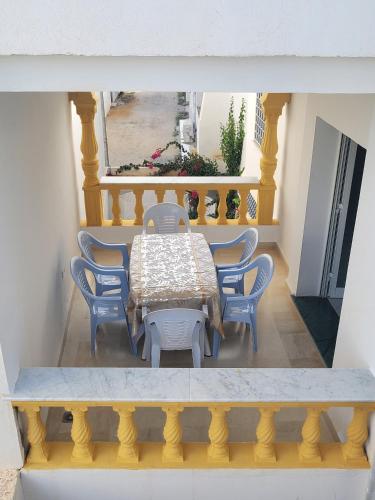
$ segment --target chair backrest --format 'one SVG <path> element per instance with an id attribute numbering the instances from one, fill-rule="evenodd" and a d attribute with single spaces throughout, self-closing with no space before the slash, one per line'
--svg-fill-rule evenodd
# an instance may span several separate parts
<path id="1" fill-rule="evenodd" d="M 191 232 L 190 223 L 187 211 L 182 207 L 174 203 L 161 203 L 152 206 L 144 212 L 143 234 L 146 234 L 149 222 L 153 220 L 154 226 L 154 232 L 158 234 L 163 234 L 178 233 L 180 220 L 184 222 L 187 232 Z"/>
<path id="2" fill-rule="evenodd" d="M 255 251 L 257 247 L 258 241 L 258 232 L 256 228 L 250 228 L 245 230 L 243 234 L 243 239 L 245 243 L 244 248 L 240 259 L 242 266 L 248 262 L 249 262 Z"/>
<path id="3" fill-rule="evenodd" d="M 96 262 L 95 259 L 94 255 L 93 250 L 92 250 L 95 245 L 96 240 L 91 234 L 86 231 L 81 230 L 78 234 L 77 238 L 78 240 L 78 244 L 82 253 L 84 257 L 90 261 L 95 262 Z"/>
<path id="4" fill-rule="evenodd" d="M 255 295 L 254 299 L 256 303 L 259 301 L 263 293 L 269 284 L 272 278 L 274 270 L 274 265 L 273 260 L 271 256 L 267 254 L 260 254 L 252 263 L 252 265 L 257 268 L 257 274 L 249 295 Z"/>
<path id="5" fill-rule="evenodd" d="M 159 343 L 162 350 L 176 350 L 189 349 L 192 347 L 193 335 L 195 329 L 199 327 L 199 331 L 204 326 L 206 317 L 203 311 L 191 309 L 178 308 L 172 309 L 160 310 L 148 313 L 144 318 L 145 330 L 150 332 L 152 339 L 155 334 L 160 338 L 154 339 Z"/>
<path id="6" fill-rule="evenodd" d="M 86 270 L 92 271 L 88 265 L 88 262 L 84 259 L 80 257 L 73 257 L 71 260 L 71 274 L 73 279 L 77 286 L 81 291 L 86 301 L 90 306 L 95 298 L 95 295 L 87 279 Z"/>

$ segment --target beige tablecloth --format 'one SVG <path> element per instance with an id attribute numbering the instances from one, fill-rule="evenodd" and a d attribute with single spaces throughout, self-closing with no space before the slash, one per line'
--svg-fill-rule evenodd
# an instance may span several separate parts
<path id="1" fill-rule="evenodd" d="M 141 235 L 135 236 L 131 250 L 129 276 L 130 282 L 130 291 L 128 307 L 128 312 L 133 318 L 133 335 L 137 334 L 137 309 L 146 306 L 152 310 L 180 307 L 195 308 L 201 309 L 202 305 L 206 304 L 208 308 L 209 319 L 217 330 L 223 334 L 221 319 L 218 284 L 214 262 L 207 242 L 202 233 L 177 233 L 164 235 L 163 234 Z"/>

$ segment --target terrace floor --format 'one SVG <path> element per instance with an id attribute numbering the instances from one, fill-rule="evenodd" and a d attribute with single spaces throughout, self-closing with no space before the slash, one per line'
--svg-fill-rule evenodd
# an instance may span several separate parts
<path id="1" fill-rule="evenodd" d="M 249 340 L 249 332 L 239 325 L 232 323 L 225 324 L 226 339 L 222 343 L 219 359 L 205 358 L 202 366 L 210 368 L 219 367 L 282 367 L 286 368 L 321 367 L 325 365 L 291 298 L 286 283 L 287 267 L 275 246 L 259 246 L 257 253 L 270 253 L 275 260 L 275 275 L 258 308 L 258 352 L 253 354 Z M 77 366 L 110 367 L 148 367 L 149 363 L 131 355 L 124 325 L 118 324 L 109 324 L 99 330 L 97 336 L 97 353 L 95 358 L 90 356 L 89 327 L 89 314 L 84 298 L 75 290 L 64 348 L 62 353 L 60 365 L 67 367 Z M 255 440 L 255 431 L 258 414 L 255 409 L 234 409 L 229 413 L 228 422 L 231 441 Z M 162 440 L 162 432 L 164 416 L 160 409 L 155 408 L 137 409 L 135 416 L 140 440 Z M 185 441 L 207 441 L 207 431 L 209 423 L 208 410 L 191 408 L 184 411 L 182 418 Z M 303 409 L 282 409 L 276 416 L 277 440 L 298 440 L 305 413 Z M 93 408 L 88 411 L 93 430 L 93 440 L 115 440 L 117 417 L 111 409 L 103 408 Z M 47 426 L 49 439 L 70 440 L 70 424 L 62 422 L 62 409 L 50 409 Z M 161 367 L 192 367 L 191 351 L 177 351 L 175 352 L 163 352 L 161 356 Z M 215 257 L 217 262 L 232 262 L 239 259 L 240 249 L 232 249 L 219 251 Z M 322 441 L 338 439 L 328 418 L 324 415 L 322 419 Z M 100 263 L 115 263 L 114 258 L 99 251 L 97 256 Z M 253 275 L 248 275 L 245 289 L 249 289 Z"/>

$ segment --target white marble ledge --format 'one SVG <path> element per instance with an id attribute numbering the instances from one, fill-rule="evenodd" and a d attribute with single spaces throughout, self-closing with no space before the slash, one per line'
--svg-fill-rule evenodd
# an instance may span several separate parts
<path id="1" fill-rule="evenodd" d="M 114 184 L 131 185 L 161 185 L 165 184 L 186 185 L 211 185 L 215 184 L 219 185 L 234 184 L 239 185 L 258 184 L 259 180 L 257 177 L 233 176 L 201 177 L 161 176 L 102 176 L 100 179 L 100 185 Z"/>
<path id="2" fill-rule="evenodd" d="M 123 401 L 172 402 L 189 401 L 189 370 L 169 368 L 163 369 L 139 368 L 29 368 L 21 370 L 13 393 L 6 398 L 21 401 L 97 401 L 118 402 Z"/>
<path id="3" fill-rule="evenodd" d="M 302 402 L 375 402 L 375 378 L 369 370 L 365 369 L 275 369 L 271 368 L 263 369 L 240 368 L 226 369 L 217 368 L 208 370 L 200 369 L 191 370 L 190 379 L 190 401 L 201 402 L 211 401 L 224 402 L 281 402 L 285 403 Z"/>
<path id="4" fill-rule="evenodd" d="M 159 369 L 143 368 L 30 368 L 21 370 L 14 392 L 4 398 L 15 401 L 48 401 L 125 402 L 186 402 L 195 403 L 226 402 L 249 403 L 268 402 L 291 403 L 300 402 L 375 403 L 375 379 L 368 369 L 261 369 L 233 368 L 202 369 L 164 368 Z"/>

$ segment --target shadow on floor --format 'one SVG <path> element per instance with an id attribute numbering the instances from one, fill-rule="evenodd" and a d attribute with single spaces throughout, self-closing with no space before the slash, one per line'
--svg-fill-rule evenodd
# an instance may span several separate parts
<path id="1" fill-rule="evenodd" d="M 336 341 L 339 322 L 339 317 L 327 298 L 315 297 L 300 297 L 292 296 L 305 324 L 311 335 L 325 362 L 328 367 L 332 367 L 334 353 Z"/>

